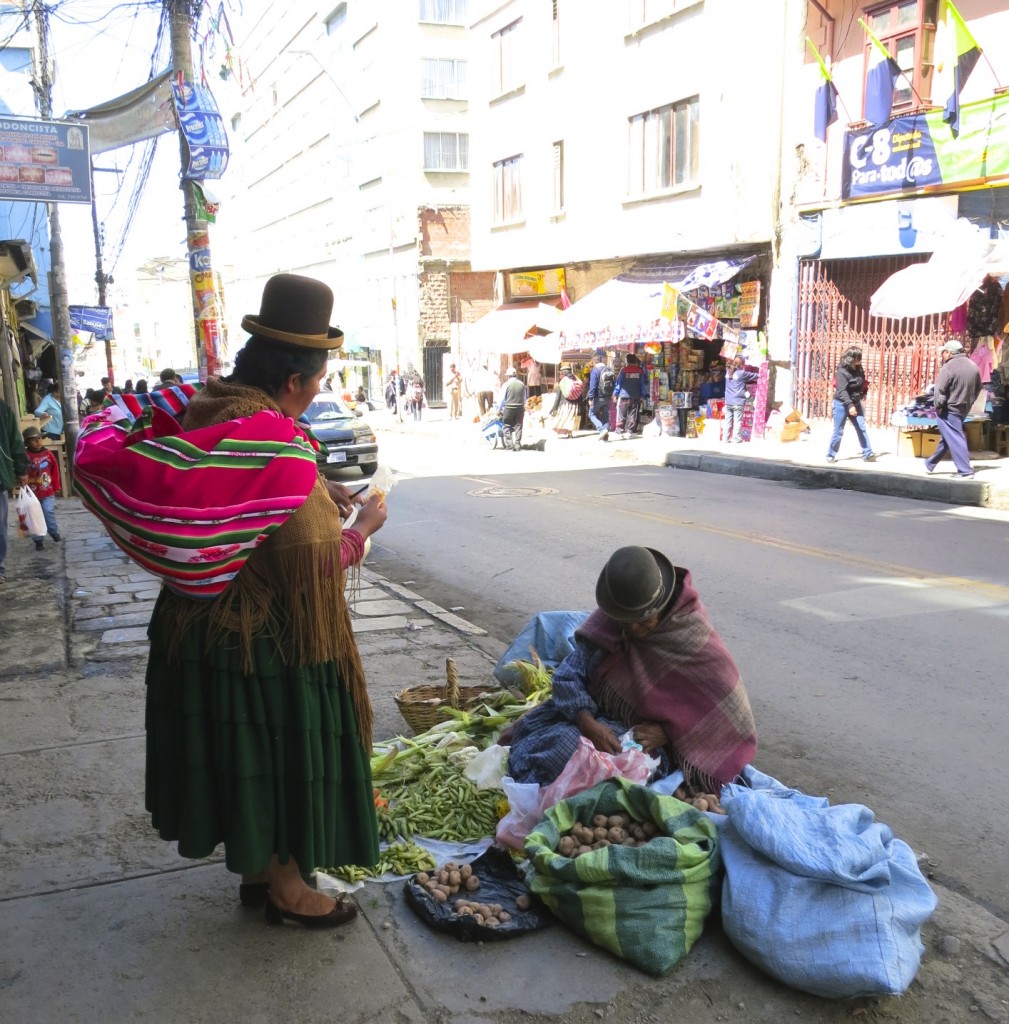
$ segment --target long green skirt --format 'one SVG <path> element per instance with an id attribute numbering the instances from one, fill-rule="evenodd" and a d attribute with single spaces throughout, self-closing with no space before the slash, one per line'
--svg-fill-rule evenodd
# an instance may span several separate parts
<path id="1" fill-rule="evenodd" d="M 304 875 L 315 867 L 347 864 L 374 865 L 379 855 L 369 756 L 360 741 L 351 697 L 332 662 L 310 667 L 287 667 L 268 638 L 255 640 L 252 649 L 253 674 L 245 676 L 236 636 L 230 635 L 208 646 L 206 620 L 199 620 L 181 636 L 169 636 L 159 618 L 160 600 L 150 623 L 150 657 L 146 678 L 146 806 L 162 839 L 178 842 L 180 856 L 204 859 L 222 842 L 229 871 L 252 874 L 264 870 L 274 854 L 285 864 L 292 855 Z"/>

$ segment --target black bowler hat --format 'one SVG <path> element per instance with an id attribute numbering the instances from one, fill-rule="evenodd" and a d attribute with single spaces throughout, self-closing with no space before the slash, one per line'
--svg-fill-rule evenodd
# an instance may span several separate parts
<path id="1" fill-rule="evenodd" d="M 245 315 L 241 326 L 250 333 L 302 348 L 331 350 L 341 347 L 344 332 L 338 327 L 330 326 L 334 297 L 331 289 L 321 281 L 297 275 L 279 274 L 270 278 L 264 287 L 259 315 Z"/>
<path id="2" fill-rule="evenodd" d="M 630 623 L 644 620 L 660 612 L 671 597 L 676 581 L 675 568 L 666 556 L 654 549 L 638 546 L 628 546 L 619 549 L 610 556 L 598 579 L 596 590 L 596 601 L 600 609 L 608 616 L 618 622 Z"/>

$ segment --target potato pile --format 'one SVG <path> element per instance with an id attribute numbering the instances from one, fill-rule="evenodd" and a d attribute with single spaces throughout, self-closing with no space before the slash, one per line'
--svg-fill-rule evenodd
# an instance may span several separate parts
<path id="1" fill-rule="evenodd" d="M 708 811 L 722 815 L 726 813 L 720 804 L 720 799 L 717 794 L 705 793 L 693 795 L 685 786 L 680 786 L 673 793 L 673 797 L 689 804 L 701 811 Z"/>
<path id="2" fill-rule="evenodd" d="M 416 875 L 415 881 L 426 890 L 440 903 L 446 903 L 450 897 L 461 891 L 474 894 L 480 887 L 480 879 L 469 864 L 458 865 L 449 861 L 443 868 L 430 874 L 421 872 Z M 499 903 L 485 904 L 474 898 L 457 898 L 453 905 L 452 918 L 473 918 L 475 923 L 490 928 L 496 928 L 511 921 L 513 914 Z M 531 905 L 530 896 L 524 894 L 516 897 L 515 908 L 520 911 L 528 910 Z"/>
<path id="3" fill-rule="evenodd" d="M 445 864 L 443 868 L 433 873 L 421 872 L 416 875 L 415 881 L 432 895 L 437 902 L 447 902 L 448 898 L 463 890 L 469 892 L 478 891 L 481 882 L 469 864 L 458 865 L 451 861 Z"/>
<path id="4" fill-rule="evenodd" d="M 608 816 L 600 814 L 593 818 L 590 827 L 577 820 L 569 831 L 562 835 L 556 851 L 561 855 L 572 859 L 595 850 L 614 845 L 633 847 L 642 846 L 661 832 L 653 822 L 639 822 L 622 813 Z"/>

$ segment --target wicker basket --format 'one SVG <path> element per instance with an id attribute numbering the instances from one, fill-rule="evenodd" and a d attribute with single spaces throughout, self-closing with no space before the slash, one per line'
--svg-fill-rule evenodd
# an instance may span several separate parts
<path id="1" fill-rule="evenodd" d="M 402 690 L 394 699 L 403 718 L 415 733 L 420 733 L 449 718 L 448 708 L 466 710 L 483 702 L 489 694 L 495 692 L 495 687 L 460 687 L 457 669 L 453 658 L 446 658 L 446 682 L 444 686 L 420 685 Z"/>

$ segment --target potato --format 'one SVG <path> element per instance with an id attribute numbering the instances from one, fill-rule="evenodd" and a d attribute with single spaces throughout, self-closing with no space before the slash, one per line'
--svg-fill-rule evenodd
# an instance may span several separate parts
<path id="1" fill-rule="evenodd" d="M 628 828 L 628 832 L 631 837 L 637 840 L 645 838 L 645 834 L 641 826 L 636 822 L 632 822 Z"/>
<path id="2" fill-rule="evenodd" d="M 416 875 L 415 880 L 417 884 L 423 885 L 429 881 L 430 881 L 430 876 L 425 872 L 421 872 Z"/>
<path id="3" fill-rule="evenodd" d="M 649 839 L 654 837 L 659 834 L 660 830 L 652 821 L 647 821 L 641 824 L 641 828 L 644 838 Z"/>
<path id="4" fill-rule="evenodd" d="M 460 867 L 459 872 L 462 880 L 464 881 L 472 875 L 472 868 L 469 864 L 465 864 Z"/>
<path id="5" fill-rule="evenodd" d="M 604 826 L 600 826 L 593 829 L 593 840 L 597 841 L 608 838 L 608 828 Z"/>
<path id="6" fill-rule="evenodd" d="M 595 850 L 601 849 L 612 845 L 608 839 L 601 839 L 592 844 L 592 849 Z"/>
<path id="7" fill-rule="evenodd" d="M 593 817 L 592 822 L 593 827 L 595 828 L 608 826 L 608 817 L 600 814 Z"/>
<path id="8" fill-rule="evenodd" d="M 564 836 L 559 840 L 557 851 L 561 856 L 570 857 L 578 842 L 571 836 Z"/>
<path id="9" fill-rule="evenodd" d="M 436 877 L 439 884 L 447 884 L 449 881 L 449 874 L 447 870 L 442 869 L 438 872 Z"/>
<path id="10" fill-rule="evenodd" d="M 461 911 L 469 908 L 470 905 L 468 901 L 463 899 L 457 899 L 454 904 L 454 906 L 457 911 Z"/>
<path id="11" fill-rule="evenodd" d="M 510 913 L 506 911 L 502 910 L 497 916 L 499 921 L 502 923 L 506 923 L 510 922 L 512 918 Z"/>
<path id="12" fill-rule="evenodd" d="M 591 852 L 592 847 L 588 845 L 581 845 L 574 854 L 575 857 Z"/>
<path id="13" fill-rule="evenodd" d="M 476 875 L 472 874 L 465 881 L 464 886 L 467 891 L 474 892 L 478 890 L 480 886 L 479 878 Z"/>
<path id="14" fill-rule="evenodd" d="M 457 866 L 455 862 L 449 861 L 444 866 L 444 870 L 451 872 L 452 870 L 456 870 Z"/>
<path id="15" fill-rule="evenodd" d="M 458 887 L 461 882 L 461 875 L 459 871 L 455 870 L 451 870 L 449 873 L 449 885 Z"/>
<path id="16" fill-rule="evenodd" d="M 516 907 L 520 910 L 525 910 L 529 909 L 531 902 L 530 897 L 526 894 L 521 894 L 516 899 Z"/>
<path id="17" fill-rule="evenodd" d="M 623 846 L 633 848 L 637 847 L 638 843 L 635 839 L 629 837 L 624 840 L 621 844 Z"/>
<path id="18" fill-rule="evenodd" d="M 499 917 L 501 912 L 502 912 L 503 908 L 500 904 L 491 904 L 490 908 L 492 915 Z"/>
<path id="19" fill-rule="evenodd" d="M 693 806 L 700 811 L 708 811 L 708 801 L 703 797 L 696 797 L 692 802 Z"/>
<path id="20" fill-rule="evenodd" d="M 625 828 L 629 820 L 624 814 L 618 814 L 616 815 L 612 815 L 608 818 L 607 823 L 608 827 L 613 828 Z"/>
<path id="21" fill-rule="evenodd" d="M 613 844 L 621 844 L 627 837 L 627 833 L 623 827 L 617 826 L 609 827 L 607 837 Z"/>
<path id="22" fill-rule="evenodd" d="M 682 801 L 686 801 L 689 799 L 688 794 L 686 789 L 681 785 L 675 790 L 673 794 L 674 798 Z"/>
<path id="23" fill-rule="evenodd" d="M 489 916 L 491 917 L 485 919 L 483 923 L 486 927 L 495 928 L 499 927 L 499 922 L 498 918 L 494 916 Z"/>
<path id="24" fill-rule="evenodd" d="M 484 917 L 492 916 L 492 910 L 490 906 L 485 904 L 480 904 L 477 909 L 480 914 Z"/>
<path id="25" fill-rule="evenodd" d="M 446 894 L 443 890 L 439 889 L 435 889 L 431 892 L 436 901 L 441 902 L 446 902 L 447 898 Z"/>
<path id="26" fill-rule="evenodd" d="M 577 830 L 573 830 L 573 834 L 580 844 L 584 845 L 593 841 L 594 837 L 593 830 L 585 827 L 582 827 Z"/>

